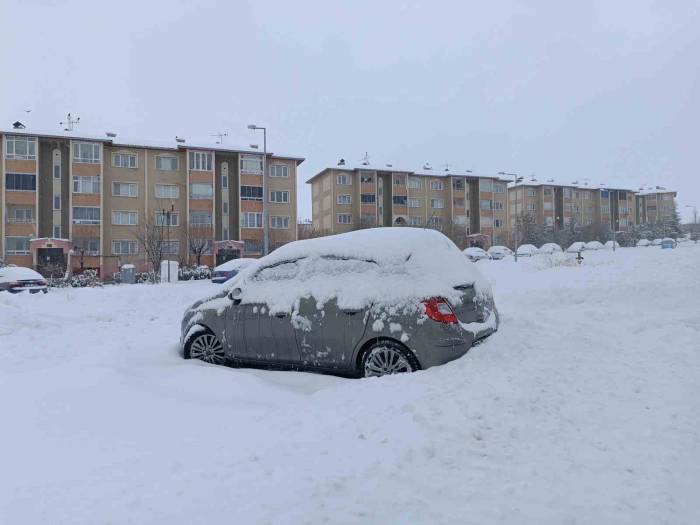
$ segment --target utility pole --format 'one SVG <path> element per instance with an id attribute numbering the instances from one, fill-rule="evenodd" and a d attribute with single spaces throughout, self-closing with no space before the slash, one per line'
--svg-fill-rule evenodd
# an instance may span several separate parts
<path id="1" fill-rule="evenodd" d="M 693 208 L 693 231 L 692 236 L 694 240 L 695 244 L 697 244 L 698 240 L 698 234 L 697 213 L 697 206 L 693 205 L 685 205 L 685 207 L 689 208 Z"/>
<path id="2" fill-rule="evenodd" d="M 517 213 L 517 194 L 516 192 L 515 205 L 515 219 L 513 223 L 514 246 L 515 258 L 516 263 L 518 259 L 518 236 Z M 506 176 L 514 176 L 514 191 L 518 190 L 517 189 L 517 184 L 523 180 L 523 177 L 519 176 L 515 173 L 502 172 L 498 172 L 499 175 Z M 508 194 L 507 205 L 509 205 L 510 201 Z"/>
<path id="3" fill-rule="evenodd" d="M 162 216 L 166 222 L 166 245 L 168 249 L 168 257 L 167 261 L 168 265 L 168 282 L 171 283 L 170 252 L 170 230 L 171 216 L 174 211 L 174 204 L 171 204 L 170 210 L 166 211 L 165 209 L 162 209 Z"/>
<path id="4" fill-rule="evenodd" d="M 263 255 L 267 255 L 269 252 L 269 224 L 267 214 L 267 202 L 269 198 L 267 190 L 266 156 L 267 149 L 266 148 L 266 127 L 258 126 L 254 124 L 250 124 L 246 127 L 251 130 L 263 130 L 263 157 L 262 161 L 263 189 L 263 208 L 262 212 L 263 230 Z"/>

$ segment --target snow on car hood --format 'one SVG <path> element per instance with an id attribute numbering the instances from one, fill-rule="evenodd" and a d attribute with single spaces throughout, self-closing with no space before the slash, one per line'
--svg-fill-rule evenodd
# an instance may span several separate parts
<path id="1" fill-rule="evenodd" d="M 463 293 L 454 286 L 473 284 L 477 296 L 491 296 L 490 286 L 473 264 L 468 262 L 453 242 L 436 230 L 403 228 L 375 228 L 289 243 L 260 260 L 260 264 L 251 269 L 244 270 L 229 288 L 240 288 L 242 303 L 267 303 L 271 313 L 296 311 L 302 298 L 314 297 L 320 309 L 328 300 L 337 299 L 339 308 L 364 308 L 371 304 L 393 308 L 401 308 L 417 304 L 422 299 L 440 295 L 459 305 Z"/>
<path id="2" fill-rule="evenodd" d="M 0 270 L 0 282 L 9 282 L 23 280 L 44 280 L 43 276 L 37 272 L 31 269 L 23 267 L 2 267 Z"/>
<path id="3" fill-rule="evenodd" d="M 240 270 L 252 264 L 257 263 L 258 259 L 248 258 L 239 258 L 230 260 L 214 268 L 214 271 L 227 271 Z"/>

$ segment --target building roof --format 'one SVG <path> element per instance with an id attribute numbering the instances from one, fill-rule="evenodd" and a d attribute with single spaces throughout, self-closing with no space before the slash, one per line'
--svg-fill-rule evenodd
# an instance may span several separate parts
<path id="1" fill-rule="evenodd" d="M 447 167 L 441 168 L 434 168 L 427 164 L 420 168 L 410 168 L 389 163 L 362 162 L 356 163 L 340 160 L 344 163 L 326 167 L 311 177 L 305 182 L 310 183 L 319 176 L 329 170 L 336 170 L 355 171 L 359 170 L 380 171 L 422 176 L 438 177 L 459 176 L 479 178 L 488 178 L 503 181 L 509 180 L 496 175 L 488 175 L 475 173 L 470 170 L 461 170 Z"/>
<path id="2" fill-rule="evenodd" d="M 527 177 L 517 183 L 511 181 L 508 185 L 509 188 L 522 187 L 554 186 L 555 187 L 596 190 L 618 190 L 632 192 L 636 191 L 628 188 L 601 183 L 597 184 L 586 181 L 574 181 L 567 183 L 551 179 L 541 180 L 534 177 Z"/>
<path id="3" fill-rule="evenodd" d="M 175 138 L 165 141 L 160 141 L 126 138 L 118 136 L 113 137 L 65 131 L 48 131 L 24 129 L 0 129 L 0 134 L 13 135 L 34 136 L 38 137 L 93 141 L 101 142 L 112 146 L 131 147 L 179 151 L 190 149 L 261 155 L 261 151 L 257 149 L 220 145 L 216 144 L 177 142 Z M 299 164 L 306 159 L 300 156 L 275 153 L 268 150 L 267 154 L 273 157 L 294 160 Z"/>
<path id="4" fill-rule="evenodd" d="M 669 189 L 662 186 L 650 186 L 644 187 L 644 186 L 637 189 L 637 194 L 642 196 L 647 195 L 663 193 L 671 193 L 675 194 L 678 193 L 674 190 Z"/>

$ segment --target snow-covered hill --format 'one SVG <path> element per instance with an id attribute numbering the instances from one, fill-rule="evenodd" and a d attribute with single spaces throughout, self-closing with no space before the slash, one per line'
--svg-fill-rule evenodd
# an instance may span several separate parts
<path id="1" fill-rule="evenodd" d="M 583 266 L 571 266 L 561 257 L 538 256 L 518 261 L 484 261 L 477 263 L 492 283 L 502 322 L 500 332 L 456 362 L 411 375 L 365 380 L 351 380 L 303 373 L 234 369 L 181 360 L 178 347 L 180 317 L 187 304 L 217 288 L 208 282 L 51 291 L 48 295 L 0 296 L 0 523 L 208 523 L 538 523 L 692 524 L 700 519 L 700 245 L 672 250 L 641 248 L 585 254 Z"/>

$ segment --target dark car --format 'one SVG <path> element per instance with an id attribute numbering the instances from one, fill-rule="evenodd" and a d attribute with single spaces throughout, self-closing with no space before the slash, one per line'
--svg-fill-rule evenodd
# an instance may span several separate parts
<path id="1" fill-rule="evenodd" d="M 222 264 L 214 268 L 211 279 L 213 283 L 221 284 L 233 278 L 241 271 L 252 264 L 256 263 L 258 259 L 246 258 L 239 258 L 237 259 L 233 259 Z"/>
<path id="2" fill-rule="evenodd" d="M 47 283 L 43 276 L 30 268 L 11 266 L 0 267 L 0 291 L 8 291 L 11 293 L 18 293 L 23 291 L 27 291 L 31 293 L 36 293 L 41 292 L 46 293 L 48 289 Z"/>

